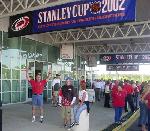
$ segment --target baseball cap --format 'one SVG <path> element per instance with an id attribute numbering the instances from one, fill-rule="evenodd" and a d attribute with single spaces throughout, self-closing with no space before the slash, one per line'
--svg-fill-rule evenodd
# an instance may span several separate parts
<path id="1" fill-rule="evenodd" d="M 69 76 L 68 78 L 67 76 L 66 81 L 68 80 L 72 80 Z"/>

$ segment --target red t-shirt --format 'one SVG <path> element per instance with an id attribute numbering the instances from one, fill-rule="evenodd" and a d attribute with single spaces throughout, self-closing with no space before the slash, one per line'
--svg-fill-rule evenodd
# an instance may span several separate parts
<path id="1" fill-rule="evenodd" d="M 38 94 L 39 95 L 43 93 L 44 87 L 47 82 L 46 80 L 41 80 L 43 81 L 38 82 L 35 80 L 31 80 L 29 81 L 32 87 L 32 94 Z"/>
<path id="2" fill-rule="evenodd" d="M 145 98 L 145 100 L 148 100 L 148 104 L 147 105 L 150 110 L 150 93 L 148 93 Z"/>
<path id="3" fill-rule="evenodd" d="M 112 93 L 112 103 L 113 107 L 124 107 L 125 106 L 125 102 L 126 92 L 124 90 L 119 92 L 120 91 L 113 90 Z"/>
<path id="4" fill-rule="evenodd" d="M 124 91 L 126 91 L 127 95 L 134 93 L 134 91 L 133 87 L 129 84 L 125 84 L 123 87 Z"/>

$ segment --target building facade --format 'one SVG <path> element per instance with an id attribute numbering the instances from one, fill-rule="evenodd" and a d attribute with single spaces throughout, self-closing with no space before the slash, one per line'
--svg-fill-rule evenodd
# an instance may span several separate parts
<path id="1" fill-rule="evenodd" d="M 27 80 L 26 79 L 26 67 L 28 64 L 29 68 L 29 72 L 30 76 L 34 78 L 36 73 L 41 73 L 43 79 L 45 79 L 47 75 L 48 69 L 51 68 L 52 72 L 52 78 L 54 77 L 56 73 L 60 73 L 64 78 L 65 74 L 67 76 L 72 76 L 71 67 L 66 66 L 63 62 L 58 62 L 58 60 L 60 56 L 60 51 L 59 47 L 56 47 L 49 44 L 51 43 L 43 43 L 38 41 L 32 40 L 28 38 L 22 37 L 8 38 L 8 33 L 3 31 L 0 31 L 0 59 L 1 63 L 0 76 L 0 97 L 3 104 L 5 104 L 23 102 L 30 100 L 32 96 L 32 92 L 31 87 Z M 49 100 L 47 99 L 51 99 L 51 93 L 52 95 L 51 86 L 51 80 L 50 80 L 45 88 L 44 93 L 44 99 Z M 74 83 L 77 88 L 77 84 L 75 81 Z"/>

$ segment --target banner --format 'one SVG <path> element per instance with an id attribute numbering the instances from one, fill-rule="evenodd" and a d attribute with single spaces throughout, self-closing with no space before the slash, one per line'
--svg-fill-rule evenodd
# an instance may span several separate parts
<path id="1" fill-rule="evenodd" d="M 105 24 L 109 24 L 125 22 L 134 21 L 135 19 L 135 14 L 136 0 L 81 0 L 83 1 L 78 1 L 65 4 L 59 5 L 53 7 L 49 7 L 44 9 L 37 10 L 30 12 L 13 16 L 10 17 L 9 32 L 9 37 L 12 37 L 26 35 L 40 33 L 49 32 L 59 30 L 63 30 L 77 28 L 84 28 L 86 27 L 100 25 Z"/>
<path id="2" fill-rule="evenodd" d="M 106 68 L 107 71 L 139 71 L 139 65 L 107 65 Z"/>
<path id="3" fill-rule="evenodd" d="M 104 55 L 100 55 L 100 64 L 115 64 L 130 63 L 150 63 L 150 54 L 148 53 L 145 53 L 141 54 L 116 54 Z"/>

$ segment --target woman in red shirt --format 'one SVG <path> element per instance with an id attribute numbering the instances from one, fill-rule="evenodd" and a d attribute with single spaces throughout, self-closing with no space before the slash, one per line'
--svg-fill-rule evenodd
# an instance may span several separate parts
<path id="1" fill-rule="evenodd" d="M 123 109 L 125 105 L 125 101 L 126 93 L 122 88 L 120 84 L 115 88 L 117 89 L 113 90 L 112 91 L 112 103 L 115 110 L 115 123 L 118 123 L 119 125 L 119 122 L 121 119 Z"/>

